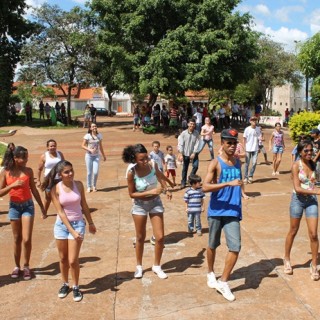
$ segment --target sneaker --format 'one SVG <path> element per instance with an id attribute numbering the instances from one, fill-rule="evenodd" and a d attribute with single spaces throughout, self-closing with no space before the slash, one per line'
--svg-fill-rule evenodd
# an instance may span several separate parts
<path id="1" fill-rule="evenodd" d="M 277 175 L 276 174 L 273 170 L 272 175 L 273 176 Z"/>
<path id="2" fill-rule="evenodd" d="M 194 230 L 192 228 L 188 227 L 188 234 L 193 234 Z"/>
<path id="3" fill-rule="evenodd" d="M 312 264 L 312 261 L 310 264 L 310 269 L 311 279 L 314 281 L 318 281 L 320 277 L 319 272 L 317 268 L 317 265 L 315 268 Z"/>
<path id="4" fill-rule="evenodd" d="M 73 300 L 76 302 L 78 302 L 82 300 L 83 296 L 81 292 L 78 287 L 73 287 Z"/>
<path id="5" fill-rule="evenodd" d="M 275 174 L 278 175 L 280 174 L 279 171 L 276 171 Z"/>
<path id="6" fill-rule="evenodd" d="M 165 272 L 161 269 L 161 266 L 152 266 L 152 271 L 161 279 L 166 279 L 168 277 Z"/>
<path id="7" fill-rule="evenodd" d="M 214 273 L 212 272 L 211 272 L 207 274 L 207 284 L 209 288 L 216 289 L 217 285 L 217 281 Z"/>
<path id="8" fill-rule="evenodd" d="M 15 267 L 12 272 L 11 274 L 11 278 L 15 279 L 19 277 L 20 272 L 20 268 L 19 267 Z"/>
<path id="9" fill-rule="evenodd" d="M 198 236 L 202 236 L 202 231 L 201 230 L 197 230 L 197 234 Z"/>
<path id="10" fill-rule="evenodd" d="M 64 298 L 68 295 L 70 288 L 68 284 L 64 283 L 60 289 L 58 293 L 58 297 L 60 298 Z"/>
<path id="11" fill-rule="evenodd" d="M 248 182 L 250 184 L 254 183 L 253 182 L 253 178 L 251 177 L 249 177 Z"/>
<path id="12" fill-rule="evenodd" d="M 136 270 L 134 274 L 134 278 L 138 279 L 141 278 L 142 278 L 143 273 L 143 269 L 141 265 L 137 265 L 136 268 Z"/>
<path id="13" fill-rule="evenodd" d="M 90 193 L 91 192 L 91 188 L 87 188 L 87 193 Z"/>
<path id="14" fill-rule="evenodd" d="M 23 272 L 23 279 L 26 280 L 30 280 L 31 278 L 31 272 L 29 268 L 30 267 L 24 267 Z"/>
<path id="15" fill-rule="evenodd" d="M 156 241 L 155 237 L 152 235 L 150 239 L 150 243 L 153 245 L 155 245 L 155 241 Z"/>
<path id="16" fill-rule="evenodd" d="M 245 178 L 243 181 L 243 184 L 246 184 L 244 185 L 248 184 L 248 179 Z"/>
<path id="17" fill-rule="evenodd" d="M 235 296 L 232 293 L 229 287 L 227 282 L 221 282 L 223 281 L 218 280 L 216 290 L 223 295 L 223 297 L 229 301 L 233 301 L 235 300 Z"/>

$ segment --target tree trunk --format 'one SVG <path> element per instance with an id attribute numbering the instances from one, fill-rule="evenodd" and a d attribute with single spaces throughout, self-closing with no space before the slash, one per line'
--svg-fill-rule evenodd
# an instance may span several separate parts
<path id="1" fill-rule="evenodd" d="M 148 108 L 153 106 L 157 100 L 158 95 L 154 93 L 152 93 L 149 95 L 149 99 L 147 105 Z"/>
<path id="2" fill-rule="evenodd" d="M 70 125 L 71 123 L 71 97 L 72 85 L 69 84 L 68 86 L 67 101 L 67 125 Z"/>
<path id="3" fill-rule="evenodd" d="M 109 98 L 108 105 L 108 110 L 110 117 L 112 114 L 112 110 L 113 94 L 115 93 L 109 93 L 107 90 L 108 98 Z"/>
<path id="4" fill-rule="evenodd" d="M 4 56 L 3 56 L 1 57 L 0 58 L 0 125 L 2 126 L 7 124 L 8 122 L 8 107 L 9 105 L 12 86 L 13 71 L 12 70 L 10 59 Z"/>

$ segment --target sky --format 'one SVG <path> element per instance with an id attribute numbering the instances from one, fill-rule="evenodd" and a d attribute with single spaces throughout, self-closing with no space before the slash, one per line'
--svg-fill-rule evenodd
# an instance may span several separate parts
<path id="1" fill-rule="evenodd" d="M 248 12 L 253 18 L 252 29 L 261 32 L 270 36 L 272 40 L 281 43 L 289 51 L 295 51 L 297 43 L 305 41 L 316 33 L 320 31 L 320 0 L 244 0 L 236 7 L 241 13 Z M 73 6 L 78 5 L 83 6 L 87 0 L 49 0 L 49 4 L 56 4 L 64 10 L 70 10 Z M 27 4 L 35 7 L 39 6 L 47 0 L 26 0 Z"/>

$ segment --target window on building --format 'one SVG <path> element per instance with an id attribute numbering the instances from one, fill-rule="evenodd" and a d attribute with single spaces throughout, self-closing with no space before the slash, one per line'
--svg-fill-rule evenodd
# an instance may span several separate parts
<path id="1" fill-rule="evenodd" d="M 276 105 L 276 102 L 274 102 L 274 105 Z"/>
<path id="2" fill-rule="evenodd" d="M 288 103 L 285 103 L 285 106 L 288 106 Z"/>
<path id="3" fill-rule="evenodd" d="M 282 106 L 282 102 L 280 102 L 280 106 Z"/>

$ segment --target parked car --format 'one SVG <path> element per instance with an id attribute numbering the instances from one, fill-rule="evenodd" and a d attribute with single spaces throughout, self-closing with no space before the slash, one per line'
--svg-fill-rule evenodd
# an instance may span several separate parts
<path id="1" fill-rule="evenodd" d="M 98 107 L 97 109 L 96 107 L 96 115 L 99 116 L 108 116 L 109 114 L 107 109 L 105 108 Z"/>

